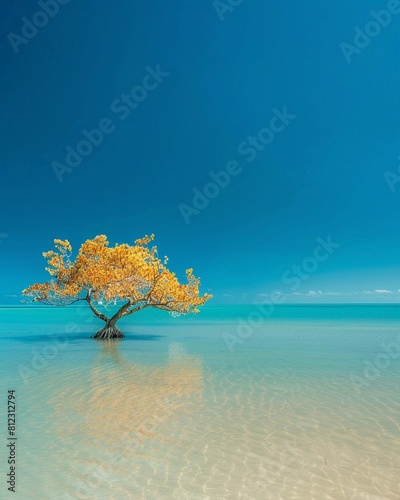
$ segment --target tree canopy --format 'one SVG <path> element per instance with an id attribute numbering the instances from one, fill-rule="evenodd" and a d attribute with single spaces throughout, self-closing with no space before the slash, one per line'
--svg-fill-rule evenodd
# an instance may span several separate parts
<path id="1" fill-rule="evenodd" d="M 106 235 L 100 235 L 83 243 L 74 261 L 72 258 L 72 248 L 68 240 L 54 239 L 55 250 L 42 253 L 49 263 L 46 269 L 51 276 L 50 280 L 44 283 L 37 283 L 23 290 L 23 295 L 31 297 L 31 301 L 58 306 L 64 306 L 79 301 L 87 301 L 95 314 L 101 319 L 107 322 L 131 314 L 147 307 L 152 307 L 179 314 L 197 313 L 202 305 L 213 296 L 207 293 L 200 295 L 199 288 L 200 280 L 194 276 L 192 268 L 186 270 L 186 283 L 180 284 L 175 274 L 167 268 L 168 258 L 159 259 L 157 246 L 149 246 L 154 239 L 154 234 L 136 240 L 134 245 L 120 244 L 110 247 Z M 120 309 L 117 317 L 110 318 L 96 309 L 95 302 L 121 300 L 125 303 Z"/>

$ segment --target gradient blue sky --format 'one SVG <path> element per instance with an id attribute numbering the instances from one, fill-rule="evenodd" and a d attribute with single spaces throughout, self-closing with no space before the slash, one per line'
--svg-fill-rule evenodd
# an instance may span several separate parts
<path id="1" fill-rule="evenodd" d="M 1 140 L 0 257 L 2 264 L 0 302 L 14 301 L 25 286 L 46 278 L 41 252 L 50 249 L 54 238 L 69 239 L 74 247 L 97 234 L 107 234 L 111 242 L 130 242 L 146 233 L 155 233 L 160 253 L 170 256 L 170 267 L 182 277 L 185 267 L 192 267 L 202 279 L 204 292 L 211 288 L 217 302 L 251 302 L 267 296 L 274 289 L 282 290 L 288 302 L 361 302 L 400 301 L 399 229 L 400 182 L 392 193 L 384 176 L 386 171 L 397 173 L 400 150 L 400 13 L 348 64 L 340 47 L 341 42 L 353 43 L 355 25 L 363 28 L 372 18 L 369 10 L 386 8 L 388 2 L 357 1 L 339 2 L 266 2 L 262 0 L 244 0 L 221 21 L 211 0 L 191 1 L 70 1 L 15 54 L 7 35 L 11 32 L 21 34 L 23 15 L 30 20 L 39 9 L 36 1 L 3 2 L 0 7 L 1 93 Z M 101 119 L 110 118 L 116 129 L 59 183 L 51 164 L 55 161 L 64 162 L 66 145 L 75 148 L 85 129 L 93 129 Z M 230 159 L 238 161 L 242 169 L 209 205 L 186 224 L 178 206 L 192 203 L 194 188 L 202 189 L 210 180 L 209 172 L 223 170 Z M 238 145 L 270 123 L 274 108 L 285 108 L 297 117 L 250 163 L 238 151 Z M 124 121 L 111 108 L 112 102 L 142 82 L 146 66 L 157 67 L 170 74 Z M 294 290 L 281 279 L 285 272 L 313 255 L 317 239 L 329 236 L 341 246 Z"/>

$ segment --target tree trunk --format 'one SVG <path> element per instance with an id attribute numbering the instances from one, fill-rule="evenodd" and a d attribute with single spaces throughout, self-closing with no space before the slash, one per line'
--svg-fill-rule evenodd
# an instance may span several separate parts
<path id="1" fill-rule="evenodd" d="M 95 309 L 90 300 L 88 300 L 90 306 L 93 311 L 98 317 L 106 322 L 106 325 L 95 334 L 91 338 L 100 339 L 107 339 L 124 338 L 125 336 L 116 326 L 117 321 L 124 315 L 129 308 L 130 304 L 129 300 L 126 304 L 125 304 L 110 318 L 108 318 L 104 315 Z"/>
<path id="2" fill-rule="evenodd" d="M 117 319 L 116 321 L 113 317 L 111 319 L 107 321 L 105 326 L 101 329 L 94 335 L 93 334 L 92 338 L 99 339 L 107 339 L 120 338 L 124 338 L 125 336 L 119 329 L 116 325 Z"/>

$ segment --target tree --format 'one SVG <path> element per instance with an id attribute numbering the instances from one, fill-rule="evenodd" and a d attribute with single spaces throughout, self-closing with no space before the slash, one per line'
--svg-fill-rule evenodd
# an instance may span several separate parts
<path id="1" fill-rule="evenodd" d="M 91 338 L 104 339 L 125 337 L 115 324 L 122 318 L 149 307 L 166 310 L 172 314 L 181 315 L 199 312 L 199 307 L 213 296 L 207 293 L 200 297 L 199 290 L 200 280 L 194 276 L 192 268 L 186 270 L 187 283 L 180 284 L 175 274 L 167 269 L 168 257 L 160 260 L 156 246 L 148 247 L 154 238 L 154 234 L 135 241 L 134 245 L 120 244 L 110 247 L 106 235 L 100 235 L 83 243 L 75 260 L 71 260 L 72 249 L 68 240 L 54 239 L 55 250 L 42 253 L 50 266 L 45 268 L 52 277 L 49 281 L 42 284 L 37 283 L 24 290 L 22 294 L 31 298 L 30 302 L 37 302 L 57 306 L 65 306 L 80 301 L 86 301 L 95 315 L 107 324 Z M 95 302 L 104 301 L 123 301 L 123 305 L 110 318 L 96 308 Z"/>

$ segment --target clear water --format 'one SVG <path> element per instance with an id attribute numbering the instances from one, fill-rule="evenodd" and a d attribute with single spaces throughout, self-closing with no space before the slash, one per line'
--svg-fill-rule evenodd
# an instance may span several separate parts
<path id="1" fill-rule="evenodd" d="M 2 447 L 0 496 L 7 495 L 5 402 L 8 388 L 17 390 L 17 473 L 18 497 L 25 499 L 285 499 L 400 499 L 400 307 L 390 306 L 280 306 L 269 317 L 254 306 L 226 307 L 209 306 L 193 318 L 172 318 L 160 311 L 144 311 L 119 323 L 127 338 L 119 342 L 100 342 L 89 338 L 102 324 L 83 307 L 55 309 L 45 307 L 1 308 L 0 362 Z"/>

